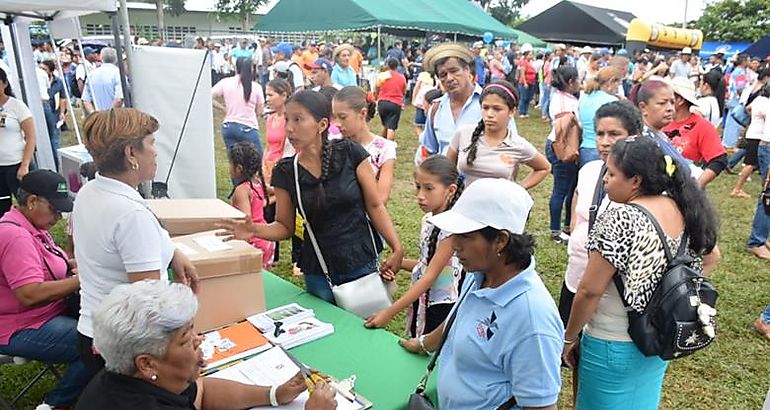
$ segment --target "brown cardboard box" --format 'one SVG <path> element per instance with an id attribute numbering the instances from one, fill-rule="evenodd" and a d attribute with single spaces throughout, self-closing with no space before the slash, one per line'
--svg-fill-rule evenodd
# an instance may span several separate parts
<path id="1" fill-rule="evenodd" d="M 246 217 L 244 213 L 219 199 L 158 199 L 147 201 L 148 206 L 171 236 L 186 235 L 216 229 L 216 223 L 223 219 L 241 219 Z"/>
<path id="2" fill-rule="evenodd" d="M 222 243 L 214 238 L 214 230 L 196 234 L 177 237 L 172 240 L 176 247 L 186 254 L 196 268 L 200 279 L 198 296 L 199 306 L 194 322 L 196 331 L 206 331 L 242 320 L 249 316 L 265 311 L 265 299 L 262 278 L 262 252 L 244 241 L 236 240 Z"/>

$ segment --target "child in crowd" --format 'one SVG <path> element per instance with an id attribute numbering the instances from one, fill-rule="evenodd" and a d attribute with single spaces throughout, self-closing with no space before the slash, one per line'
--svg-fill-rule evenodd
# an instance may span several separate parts
<path id="1" fill-rule="evenodd" d="M 423 106 L 425 110 L 424 114 L 427 121 L 428 116 L 435 115 L 434 110 L 438 107 L 432 107 L 434 101 L 440 98 L 443 94 L 441 90 L 437 88 L 434 88 L 425 93 Z M 417 150 L 415 154 L 415 165 L 419 166 L 430 154 L 427 149 L 423 146 L 419 145 Z M 421 134 L 418 134 L 418 141 L 421 137 Z M 423 127 L 424 130 L 424 124 Z"/>
<path id="2" fill-rule="evenodd" d="M 255 223 L 265 223 L 264 210 L 268 203 L 267 190 L 262 171 L 262 160 L 256 147 L 252 142 L 243 141 L 234 144 L 228 152 L 231 177 L 238 182 L 231 193 L 232 205 L 243 212 Z M 275 243 L 253 236 L 248 241 L 251 245 L 263 251 L 263 268 L 270 269 L 272 261 Z"/>
<path id="3" fill-rule="evenodd" d="M 367 94 L 360 87 L 350 86 L 343 88 L 336 93 L 332 102 L 334 121 L 342 135 L 357 142 L 369 152 L 369 160 L 377 180 L 377 187 L 383 202 L 387 203 L 390 195 L 394 177 L 397 143 L 370 132 L 368 123 L 374 116 L 376 109 L 374 101 L 367 98 Z"/>
<path id="4" fill-rule="evenodd" d="M 458 291 L 463 273 L 461 264 L 454 254 L 453 244 L 449 234 L 432 225 L 428 220 L 432 216 L 450 209 L 460 196 L 464 187 L 455 164 L 443 155 L 434 155 L 423 161 L 415 173 L 416 198 L 420 207 L 425 213 L 422 222 L 420 237 L 420 256 L 418 260 L 402 260 L 401 269 L 412 271 L 412 284 L 409 290 L 391 306 L 376 313 L 366 320 L 365 325 L 370 328 L 381 328 L 386 326 L 397 313 L 407 308 L 407 330 L 411 337 L 418 337 L 435 329 L 445 320 L 458 298 Z M 390 277 L 396 273 L 388 272 Z"/>

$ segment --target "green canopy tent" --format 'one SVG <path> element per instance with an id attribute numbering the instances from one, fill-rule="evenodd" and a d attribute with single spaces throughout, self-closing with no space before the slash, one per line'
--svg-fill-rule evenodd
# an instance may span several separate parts
<path id="1" fill-rule="evenodd" d="M 462 37 L 481 38 L 485 32 L 490 32 L 497 38 L 509 39 L 515 37 L 514 30 L 500 23 L 468 0 L 444 0 L 440 1 L 418 0 L 328 0 L 311 2 L 304 0 L 280 0 L 254 27 L 256 31 L 278 33 L 302 33 L 352 31 L 378 31 L 403 36 L 419 36 L 426 32 L 453 34 Z"/>
<path id="2" fill-rule="evenodd" d="M 516 44 L 521 45 L 525 43 L 529 43 L 536 48 L 542 48 L 547 46 L 546 42 L 538 38 L 523 31 L 514 29 L 515 34 L 518 36 L 516 40 Z"/>

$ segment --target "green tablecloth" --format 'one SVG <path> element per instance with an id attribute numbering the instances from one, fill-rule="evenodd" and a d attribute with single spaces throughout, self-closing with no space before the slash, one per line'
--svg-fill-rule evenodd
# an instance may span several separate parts
<path id="1" fill-rule="evenodd" d="M 267 307 L 272 308 L 291 303 L 297 303 L 304 307 L 312 309 L 319 320 L 333 324 L 335 329 L 333 334 L 307 344 L 293 348 L 292 351 L 304 364 L 340 379 L 356 375 L 356 391 L 374 403 L 376 409 L 405 409 L 408 398 L 424 373 L 428 361 L 426 357 L 408 353 L 399 346 L 397 336 L 384 330 L 372 330 L 364 328 L 362 319 L 322 300 L 269 272 L 265 271 L 263 276 Z M 435 398 L 435 381 L 429 385 L 431 396 Z"/>

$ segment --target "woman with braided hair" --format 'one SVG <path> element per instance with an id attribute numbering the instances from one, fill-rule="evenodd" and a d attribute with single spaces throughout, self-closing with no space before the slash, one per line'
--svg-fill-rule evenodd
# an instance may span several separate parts
<path id="1" fill-rule="evenodd" d="M 392 318 L 402 310 L 407 309 L 407 332 L 413 337 L 419 337 L 432 331 L 444 321 L 457 300 L 462 273 L 462 267 L 453 250 L 453 243 L 448 233 L 436 227 L 428 221 L 430 217 L 450 209 L 461 195 L 464 186 L 456 166 L 447 157 L 440 155 L 433 155 L 421 163 L 415 174 L 416 198 L 421 209 L 425 212 L 420 233 L 420 256 L 418 260 L 404 260 L 401 264 L 401 269 L 410 271 L 412 275 L 412 284 L 409 290 L 389 307 L 378 312 L 367 319 L 365 326 L 371 328 L 385 328 Z"/>
<path id="2" fill-rule="evenodd" d="M 393 273 L 401 266 L 403 251 L 390 218 L 377 188 L 377 182 L 368 159 L 369 153 L 357 143 L 349 139 L 328 140 L 328 130 L 332 113 L 330 101 L 320 93 L 308 90 L 295 93 L 285 106 L 286 130 L 290 143 L 300 152 L 292 157 L 280 159 L 273 171 L 272 180 L 276 201 L 276 221 L 268 224 L 256 224 L 248 219 L 244 221 L 227 220 L 220 225 L 227 231 L 221 234 L 226 239 L 237 238 L 247 240 L 253 236 L 272 241 L 288 239 L 295 230 L 295 218 L 298 202 L 295 186 L 295 178 L 298 182 L 303 208 L 328 269 L 328 275 L 333 285 L 339 285 L 353 281 L 376 270 L 379 251 L 382 247 L 379 232 L 393 251 L 380 268 L 384 279 L 393 280 Z M 303 272 L 307 290 L 316 296 L 334 304 L 334 298 L 306 229 L 299 264 Z M 295 177 L 295 157 L 298 173 Z"/>
<path id="3" fill-rule="evenodd" d="M 499 178 L 516 180 L 519 164 L 523 163 L 532 168 L 532 172 L 519 183 L 527 190 L 540 183 L 550 172 L 551 167 L 546 157 L 529 142 L 507 126 L 516 111 L 517 98 L 513 85 L 503 80 L 497 80 L 486 86 L 480 95 L 482 118 L 477 125 L 463 125 L 457 128 L 446 156 L 457 164 L 459 170 L 465 177 L 466 184 L 469 185 L 479 178 Z"/>

